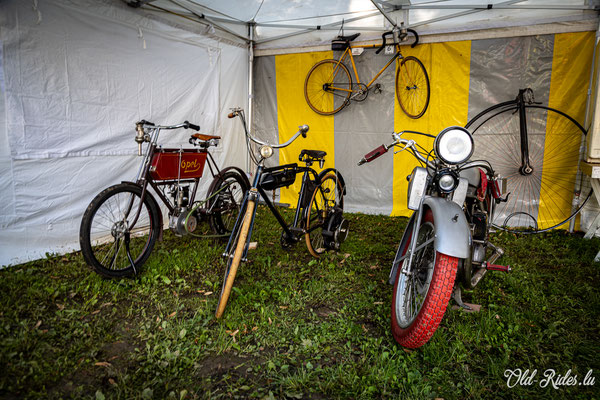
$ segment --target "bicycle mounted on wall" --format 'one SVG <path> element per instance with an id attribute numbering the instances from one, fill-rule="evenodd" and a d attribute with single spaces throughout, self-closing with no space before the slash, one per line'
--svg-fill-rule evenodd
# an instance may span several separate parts
<path id="1" fill-rule="evenodd" d="M 186 122 L 170 126 L 162 126 L 143 120 L 136 123 L 136 141 L 138 145 L 138 156 L 142 156 L 142 144 L 148 143 L 135 182 L 123 182 L 105 189 L 94 198 L 83 215 L 80 230 L 80 243 L 84 260 L 99 273 L 108 277 L 121 277 L 136 274 L 148 258 L 156 240 L 162 237 L 163 225 L 162 212 L 155 197 L 150 193 L 149 188 L 153 189 L 167 209 L 169 217 L 169 228 L 178 236 L 190 235 L 204 237 L 228 235 L 237 216 L 242 198 L 250 185 L 246 176 L 239 168 L 231 167 L 220 170 L 208 149 L 219 144 L 220 136 L 193 133 L 188 141 L 194 148 L 163 148 L 157 144 L 160 131 L 181 128 L 199 130 L 200 126 Z M 197 202 L 196 197 L 200 179 L 203 175 L 206 164 L 213 178 L 205 200 Z M 198 234 L 199 222 L 207 219 L 213 234 Z"/>
<path id="2" fill-rule="evenodd" d="M 380 85 L 374 83 L 384 71 L 398 59 L 400 60 L 396 73 L 395 89 L 398 102 L 404 113 L 412 119 L 420 118 L 425 112 L 429 104 L 430 88 L 428 76 L 425 68 L 420 60 L 413 56 L 404 57 L 401 52 L 400 43 L 407 41 L 409 32 L 414 35 L 415 41 L 410 47 L 415 47 L 419 40 L 418 34 L 413 30 L 400 26 L 382 34 L 382 45 L 362 45 L 352 46 L 351 42 L 361 34 L 359 33 L 348 36 L 339 35 L 332 43 L 332 51 L 343 51 L 339 58 L 322 60 L 313 66 L 306 76 L 304 87 L 305 99 L 312 110 L 321 115 L 332 115 L 340 111 L 352 101 L 362 102 L 366 99 L 370 90 L 382 91 Z M 391 35 L 393 39 L 393 45 L 396 51 L 384 67 L 366 84 L 361 82 L 353 55 L 353 49 L 378 47 L 377 55 L 387 46 L 386 37 Z M 357 83 L 353 83 L 348 67 L 343 63 L 349 59 Z"/>
<path id="3" fill-rule="evenodd" d="M 216 317 L 220 318 L 224 312 L 240 262 L 247 261 L 247 255 L 250 245 L 257 203 L 260 196 L 283 229 L 280 240 L 281 247 L 288 248 L 304 238 L 307 247 L 311 255 L 318 257 L 328 250 L 338 250 L 348 234 L 348 222 L 343 216 L 343 197 L 346 191 L 344 180 L 341 174 L 333 168 L 327 168 L 318 173 L 311 167 L 316 161 L 322 169 L 326 152 L 317 150 L 302 150 L 298 160 L 306 164 L 302 167 L 295 163 L 272 167 L 264 167 L 264 162 L 273 155 L 273 149 L 283 148 L 289 145 L 301 135 L 305 138 L 309 127 L 305 125 L 301 126 L 296 134 L 283 144 L 271 145 L 252 136 L 248 131 L 243 110 L 238 108 L 229 114 L 229 118 L 239 117 L 243 126 L 249 153 L 256 167 L 253 183 L 244 198 L 240 212 L 223 255 L 227 259 L 223 285 L 217 306 Z M 293 185 L 298 174 L 302 174 L 302 182 L 293 222 L 289 225 L 270 200 L 266 191 Z M 256 159 L 250 148 L 251 141 L 260 146 L 260 158 Z"/>

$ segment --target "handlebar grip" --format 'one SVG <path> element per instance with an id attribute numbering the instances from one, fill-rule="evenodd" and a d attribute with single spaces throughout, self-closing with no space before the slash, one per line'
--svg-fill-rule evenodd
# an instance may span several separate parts
<path id="1" fill-rule="evenodd" d="M 236 116 L 235 113 L 231 112 L 233 113 L 229 113 L 228 116 L 229 119 L 234 118 Z"/>
<path id="2" fill-rule="evenodd" d="M 184 124 L 185 124 L 184 127 L 186 129 L 190 128 L 196 131 L 198 131 L 200 130 L 200 126 L 195 124 L 190 123 L 189 121 L 185 121 Z"/>
<path id="3" fill-rule="evenodd" d="M 151 126 L 155 126 L 155 124 L 151 122 L 144 120 L 142 120 L 135 124 L 139 124 Z"/>
<path id="4" fill-rule="evenodd" d="M 307 133 L 309 129 L 309 126 L 305 124 L 305 125 L 300 126 L 299 129 L 300 130 L 303 137 L 304 138 L 308 137 L 307 136 Z"/>
<path id="5" fill-rule="evenodd" d="M 384 145 L 382 145 L 368 153 L 359 161 L 358 165 L 361 165 L 365 163 L 370 162 L 382 155 L 386 153 L 389 149 Z"/>
<path id="6" fill-rule="evenodd" d="M 419 37 L 416 31 L 412 29 L 408 28 L 407 31 L 408 32 L 412 33 L 415 37 L 415 41 L 411 46 L 411 48 L 413 48 L 417 45 L 419 41 Z"/>

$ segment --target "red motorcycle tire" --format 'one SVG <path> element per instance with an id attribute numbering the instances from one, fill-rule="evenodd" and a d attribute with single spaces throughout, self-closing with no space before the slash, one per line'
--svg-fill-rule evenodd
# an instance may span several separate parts
<path id="1" fill-rule="evenodd" d="M 443 254 L 436 251 L 435 256 L 433 276 L 425 299 L 417 315 L 409 325 L 403 328 L 399 324 L 396 309 L 396 304 L 402 265 L 399 266 L 395 279 L 392 301 L 391 326 L 394 339 L 401 345 L 408 348 L 419 348 L 429 341 L 439 326 L 443 317 L 452 293 L 458 265 L 458 258 Z M 423 217 L 422 226 L 426 223 L 434 224 L 432 210 L 427 210 Z M 402 256 L 408 248 L 408 242 L 402 252 Z"/>

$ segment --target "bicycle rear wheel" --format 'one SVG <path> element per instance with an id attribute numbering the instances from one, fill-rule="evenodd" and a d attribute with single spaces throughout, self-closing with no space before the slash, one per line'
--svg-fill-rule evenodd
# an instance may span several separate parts
<path id="1" fill-rule="evenodd" d="M 310 108 L 317 113 L 323 115 L 332 115 L 338 112 L 348 104 L 352 91 L 352 80 L 349 71 L 345 65 L 333 59 L 327 59 L 319 62 L 313 66 L 307 75 L 304 86 L 304 92 L 305 98 Z"/>
<path id="2" fill-rule="evenodd" d="M 336 212 L 340 219 L 343 211 L 343 189 L 340 181 L 334 173 L 329 173 L 322 178 L 320 184 L 316 186 L 310 197 L 310 202 L 306 210 L 306 230 L 305 239 L 307 247 L 311 255 L 318 257 L 325 252 L 328 248 L 326 240 L 323 236 L 323 230 L 327 229 L 327 225 L 331 218 L 336 218 Z"/>
<path id="3" fill-rule="evenodd" d="M 396 94 L 400 106 L 406 115 L 414 119 L 420 118 L 425 112 L 428 106 L 430 97 L 430 86 L 427 72 L 421 61 L 411 55 L 402 59 L 396 73 Z"/>
<path id="4" fill-rule="evenodd" d="M 592 192 L 589 182 L 582 181 L 578 169 L 581 139 L 586 132 L 580 124 L 565 113 L 548 107 L 536 105 L 525 105 L 529 159 L 532 170 L 529 174 L 522 171 L 520 123 L 518 107 L 515 102 L 507 102 L 489 108 L 472 119 L 466 126 L 473 134 L 475 142 L 475 150 L 471 160 L 483 159 L 489 161 L 496 172 L 507 180 L 508 201 L 497 205 L 492 223 L 499 228 L 526 233 L 542 232 L 560 227 L 575 216 L 581 209 Z"/>

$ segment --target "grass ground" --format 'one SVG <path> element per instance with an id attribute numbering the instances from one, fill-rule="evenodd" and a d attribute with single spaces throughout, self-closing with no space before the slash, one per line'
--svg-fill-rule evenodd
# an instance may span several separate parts
<path id="1" fill-rule="evenodd" d="M 89 270 L 78 253 L 50 258 L 0 270 L 0 398 L 182 399 L 187 398 L 356 398 L 460 398 L 598 398 L 600 394 L 600 264 L 592 262 L 600 242 L 561 232 L 519 237 L 505 233 L 496 234 L 493 241 L 507 251 L 501 263 L 512 265 L 514 273 L 489 273 L 474 291 L 465 293 L 465 301 L 483 305 L 479 314 L 448 309 L 440 327 L 429 343 L 418 350 L 406 350 L 395 343 L 389 330 L 391 287 L 385 282 L 406 219 L 351 214 L 351 233 L 341 252 L 328 254 L 318 260 L 311 258 L 302 243 L 288 252 L 279 248 L 279 231 L 270 215 L 261 210 L 254 236 L 260 244 L 249 256 L 251 262 L 241 266 L 224 318 L 218 322 L 213 316 L 221 283 L 223 242 L 175 237 L 168 233 L 135 279 L 106 280 Z M 509 388 L 505 370 L 537 372 L 528 386 L 527 379 Z M 588 371 L 599 382 L 582 384 Z M 569 372 L 578 382 L 557 379 Z M 557 374 L 551 382 L 543 378 L 552 369 Z"/>

